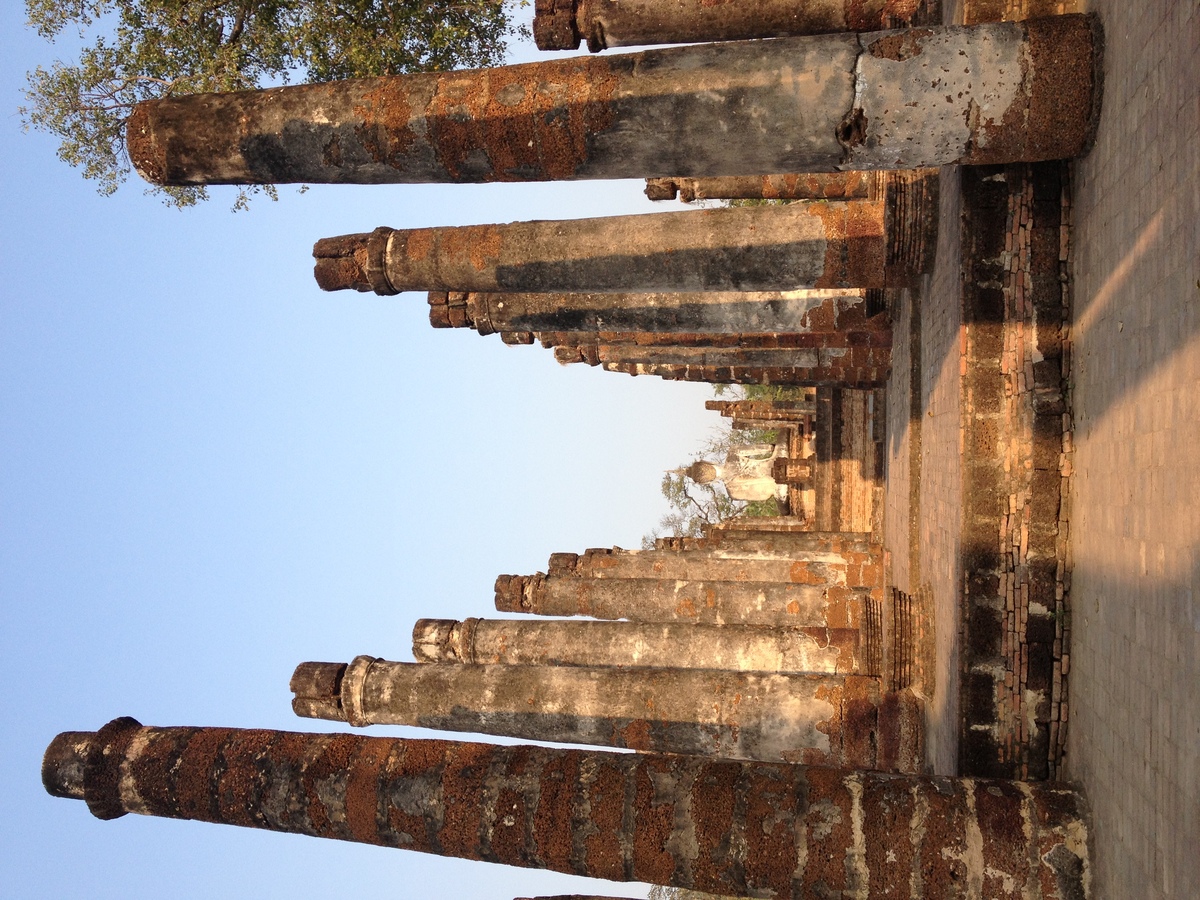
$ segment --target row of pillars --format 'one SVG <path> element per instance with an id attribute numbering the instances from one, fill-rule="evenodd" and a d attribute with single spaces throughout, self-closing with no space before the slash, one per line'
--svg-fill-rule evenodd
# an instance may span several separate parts
<path id="1" fill-rule="evenodd" d="M 830 290 L 825 291 L 575 294 L 465 292 L 430 292 L 430 322 L 436 327 L 470 327 L 485 335 L 498 331 L 506 344 L 542 343 L 561 364 L 584 363 L 617 372 L 657 375 L 667 379 L 717 382 L 860 386 L 873 386 L 885 382 L 891 361 L 891 323 L 886 313 L 873 311 L 864 291 Z"/>
<path id="2" fill-rule="evenodd" d="M 126 128 L 130 157 L 143 175 L 166 185 L 303 181 L 344 183 L 517 181 L 651 176 L 651 195 L 712 196 L 714 180 L 732 180 L 725 193 L 799 198 L 822 171 L 834 173 L 787 208 L 752 208 L 558 222 L 376 231 L 321 240 L 314 249 L 317 282 L 325 289 L 527 295 L 719 292 L 872 291 L 908 284 L 926 269 L 933 244 L 918 207 L 898 217 L 864 170 L 910 170 L 956 162 L 1002 162 L 1075 156 L 1086 148 L 1095 123 L 1097 46 L 1094 20 L 1076 15 L 1020 23 L 853 34 L 846 30 L 912 23 L 920 4 L 825 2 L 799 13 L 792 2 L 756 4 L 753 13 L 727 4 L 553 0 L 538 10 L 538 34 L 634 43 L 735 35 L 739 42 L 462 72 L 400 76 L 232 94 L 166 98 L 138 105 Z M 625 317 L 627 327 L 608 328 L 604 340 L 584 328 L 505 328 L 519 343 L 545 331 L 560 363 L 584 362 L 618 372 L 714 382 L 879 385 L 887 376 L 891 353 L 882 334 L 796 332 L 808 342 L 778 342 L 786 320 L 737 332 L 711 324 L 737 340 L 713 341 L 705 327 L 667 339 Z M 764 36 L 806 34 L 762 42 L 745 41 L 758 27 Z M 912 199 L 914 191 L 897 190 L 892 198 Z"/>
<path id="3" fill-rule="evenodd" d="M 349 663 L 304 663 L 292 678 L 293 708 L 299 715 L 344 721 L 356 726 L 388 723 L 549 741 L 738 759 L 833 765 L 858 769 L 917 772 L 922 764 L 921 703 L 911 692 L 888 692 L 875 673 L 864 673 L 859 626 L 863 604 L 883 590 L 879 551 L 864 535 L 772 536 L 753 542 L 746 534 L 702 549 L 634 551 L 616 549 L 552 555 L 550 572 L 528 577 L 503 576 L 497 581 L 496 607 L 510 611 L 515 591 L 533 613 L 573 614 L 553 604 L 566 593 L 604 598 L 603 620 L 420 620 L 413 633 L 414 664 L 362 656 Z M 758 613 L 756 622 L 693 621 L 684 598 L 699 592 L 705 607 Z M 761 593 L 777 594 L 777 586 L 786 589 L 771 617 L 762 607 Z M 671 604 L 652 602 L 672 594 Z"/>
<path id="4" fill-rule="evenodd" d="M 648 751 L 634 754 L 218 728 L 155 728 L 119 718 L 94 733 L 64 732 L 47 749 L 42 776 L 50 794 L 82 800 L 101 819 L 136 813 L 220 822 L 742 896 L 1087 896 L 1087 835 L 1078 795 L 1059 786 L 916 776 L 915 735 L 903 733 L 906 698 L 853 671 L 862 607 L 883 584 L 877 555 L 864 536 L 805 533 L 782 527 L 768 531 L 725 530 L 679 548 L 555 555 L 546 573 L 499 578 L 495 599 L 500 610 L 595 617 L 582 629 L 543 622 L 515 635 L 507 622 L 425 620 L 417 625 L 415 665 L 361 657 L 349 663 L 304 663 L 292 678 L 297 712 L 362 725 L 385 721 L 622 746 Z M 1084 153 L 1096 124 L 1100 43 L 1094 18 L 1074 17 L 963 28 L 873 29 L 913 24 L 922 7 L 911 0 L 791 2 L 713 4 L 707 0 L 537 0 L 539 43 L 606 46 L 714 38 L 740 41 L 462 72 L 430 73 L 152 101 L 138 105 L 125 128 L 130 157 L 140 174 L 160 184 L 413 183 L 643 178 L 729 178 L 1062 159 Z M 887 287 L 902 259 L 889 243 L 887 203 L 875 197 L 828 197 L 788 205 L 569 222 L 376 231 L 319 241 L 316 278 L 325 289 L 444 291 L 450 324 L 472 306 L 449 295 L 872 291 Z M 671 360 L 629 356 L 620 334 L 706 334 L 649 328 L 605 330 L 603 304 L 591 327 L 511 328 L 512 335 L 548 333 L 556 351 L 614 365 L 677 367 L 697 377 L 739 377 L 731 359 L 678 353 L 711 349 L 673 340 Z M 687 643 L 717 668 L 679 666 L 683 628 Z M 769 352 L 750 341 L 741 353 Z M 499 316 L 500 299 L 482 305 Z"/>
<path id="5" fill-rule="evenodd" d="M 498 333 L 510 344 L 541 342 L 565 366 L 579 361 L 611 371 L 711 382 L 785 383 L 872 386 L 883 383 L 890 368 L 890 323 L 874 296 L 880 288 L 841 288 L 760 291 L 702 290 L 687 292 L 489 292 L 485 290 L 445 290 L 429 293 L 430 321 L 434 328 L 471 328 L 483 335 Z M 925 169 L 916 172 L 765 176 L 760 179 L 662 179 L 650 182 L 647 193 L 665 196 L 661 181 L 690 197 L 750 197 L 810 200 L 837 197 L 861 200 L 883 210 L 883 282 L 897 287 L 930 268 L 936 234 L 937 170 Z M 359 285 L 371 254 L 342 241 L 335 250 L 343 256 L 318 258 L 318 275 L 327 283 L 346 276 Z M 620 265 L 620 275 L 630 282 L 644 278 L 641 266 L 627 266 L 624 258 L 605 257 L 604 265 Z M 846 246 L 830 245 L 826 234 L 826 258 L 852 257 Z M 576 222 L 555 223 L 562 238 L 573 241 Z M 753 264 L 772 278 L 782 274 L 757 257 Z M 688 267 L 694 262 L 668 250 L 663 257 Z M 464 243 L 457 252 L 473 258 L 480 254 Z M 673 277 L 650 260 L 655 276 Z M 715 263 L 722 263 L 722 252 L 708 250 Z M 755 247 L 739 247 L 739 252 L 757 252 Z M 356 255 L 367 262 L 346 264 Z M 737 278 L 737 272 L 721 271 L 725 277 Z M 661 235 L 670 245 L 673 235 Z"/>
<path id="6" fill-rule="evenodd" d="M 648 881 L 728 895 L 812 896 L 813 892 L 914 896 L 1083 896 L 1088 876 L 1087 838 L 1079 796 L 1061 786 L 920 776 L 920 702 L 909 692 L 882 692 L 879 679 L 844 673 L 862 662 L 851 593 L 860 607 L 882 584 L 881 556 L 868 535 L 794 532 L 784 520 L 770 528 L 724 527 L 680 549 L 553 554 L 547 574 L 497 579 L 497 608 L 509 608 L 517 582 L 525 611 L 561 614 L 544 606 L 546 585 L 569 580 L 625 589 L 613 595 L 608 620 L 421 620 L 413 630 L 415 664 L 360 657 L 348 664 L 303 663 L 291 679 L 296 713 L 362 726 L 387 723 L 626 747 L 637 754 L 221 728 L 151 728 L 120 718 L 94 733 L 63 733 L 50 743 L 42 776 L 51 795 L 83 800 L 100 819 L 136 812 L 336 838 L 613 879 Z M 700 608 L 718 612 L 739 606 L 763 625 L 698 624 L 696 603 L 655 607 L 644 600 L 672 585 L 686 594 L 701 585 Z M 759 591 L 775 581 L 820 597 L 801 606 L 797 594 L 767 617 Z"/>

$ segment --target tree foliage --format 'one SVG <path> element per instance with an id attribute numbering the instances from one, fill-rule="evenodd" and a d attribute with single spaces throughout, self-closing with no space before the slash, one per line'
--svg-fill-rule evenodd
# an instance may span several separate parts
<path id="1" fill-rule="evenodd" d="M 505 0 L 131 0 L 25 0 L 29 26 L 50 42 L 76 31 L 85 45 L 74 62 L 57 61 L 27 73 L 26 104 L 19 111 L 26 127 L 50 133 L 60 139 L 58 157 L 95 182 L 100 194 L 111 195 L 130 174 L 124 134 L 126 120 L 136 102 L 177 94 L 240 90 L 297 80 L 314 81 L 500 64 L 508 36 L 515 32 Z M 158 188 L 170 205 L 189 206 L 208 196 L 204 188 Z M 244 206 L 248 194 L 244 190 L 235 206 Z"/>

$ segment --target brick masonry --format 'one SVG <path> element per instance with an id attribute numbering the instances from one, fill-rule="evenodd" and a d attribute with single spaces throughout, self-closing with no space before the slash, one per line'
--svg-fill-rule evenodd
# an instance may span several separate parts
<path id="1" fill-rule="evenodd" d="M 1067 164 L 1047 163 L 1030 166 L 974 167 L 963 171 L 964 444 L 963 579 L 960 673 L 964 720 L 960 737 L 960 771 L 969 774 L 1041 779 L 1056 776 L 1065 737 L 1065 669 L 1069 670 L 1065 528 L 1060 530 L 1061 501 L 1070 469 L 1063 451 L 1069 444 L 1070 420 L 1063 393 L 1063 365 L 1070 365 L 1062 328 L 1071 295 L 1068 274 L 1069 181 Z"/>
<path id="2" fill-rule="evenodd" d="M 1052 683 L 1047 758 L 1050 773 L 1084 788 L 1093 811 L 1094 897 L 1200 897 L 1200 712 L 1196 685 L 1200 683 L 1200 571 L 1195 548 L 1200 545 L 1200 473 L 1193 448 L 1200 446 L 1200 163 L 1200 13 L 1195 3 L 1157 0 L 1134 4 L 1095 0 L 1082 3 L 958 2 L 945 5 L 947 23 L 1079 11 L 1099 13 L 1105 29 L 1104 106 L 1094 149 L 1071 169 L 1069 284 L 1074 295 L 1069 332 L 1062 331 L 1062 372 L 1068 372 L 1059 491 L 1061 528 L 1054 548 L 1055 632 L 1051 649 L 1060 677 Z M 959 443 L 967 437 L 959 409 L 959 377 L 972 344 L 965 339 L 955 290 L 961 229 L 942 227 L 935 270 L 920 291 L 904 297 L 896 329 L 889 403 L 887 546 L 890 583 L 903 589 L 932 591 L 938 636 L 936 672 L 958 669 L 957 597 L 964 584 L 956 550 L 963 486 L 958 477 Z M 1016 387 L 994 414 L 999 424 L 1028 414 L 1034 334 L 1025 327 L 1001 333 L 1001 384 Z M 957 692 L 940 681 L 927 694 L 927 762 L 936 773 L 955 773 L 958 763 Z M 996 523 L 997 549 L 1009 551 L 1009 564 L 995 563 L 1013 577 L 1015 614 L 1025 508 L 1036 516 L 1038 500 L 1004 486 L 1008 520 Z M 1009 615 L 1007 582 L 997 669 L 1007 675 L 1022 658 L 1017 615 Z M 942 171 L 942 223 L 960 220 L 959 170 Z M 1033 459 L 1029 438 L 1004 446 L 1009 467 Z M 1004 286 L 1036 287 L 1036 280 L 1005 268 Z M 1006 202 L 1004 237 L 1035 239 L 1013 225 Z M 1027 525 L 1024 561 L 1029 562 L 1031 532 Z M 1041 503 L 1054 494 L 1044 483 Z M 1053 734 L 1055 699 L 1060 727 Z"/>

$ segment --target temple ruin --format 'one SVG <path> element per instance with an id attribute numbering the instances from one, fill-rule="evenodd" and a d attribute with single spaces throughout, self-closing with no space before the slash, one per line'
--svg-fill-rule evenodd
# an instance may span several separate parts
<path id="1" fill-rule="evenodd" d="M 1063 387 L 1049 328 L 1068 302 L 1059 161 L 1087 153 L 1099 114 L 1099 23 L 1086 15 L 942 26 L 937 6 L 913 2 L 754 5 L 642 0 L 536 0 L 535 34 L 543 49 L 718 42 L 481 70 L 427 73 L 140 103 L 127 127 L 130 155 L 139 173 L 158 184 L 398 183 L 645 178 L 648 197 L 768 203 L 564 221 L 374 230 L 317 241 L 315 279 L 323 290 L 425 293 L 434 328 L 469 328 L 512 344 L 542 343 L 560 364 L 585 363 L 628 375 L 796 387 L 795 399 L 715 400 L 708 406 L 738 428 L 775 434 L 770 460 L 758 477 L 780 498 L 781 516 L 740 518 L 660 539 L 651 549 L 599 548 L 551 554 L 545 572 L 498 576 L 495 610 L 515 617 L 419 620 L 410 663 L 362 655 L 346 662 L 300 662 L 289 683 L 298 715 L 360 726 L 403 725 L 599 747 L 603 751 L 225 728 L 148 728 L 128 717 L 95 731 L 61 733 L 48 747 L 42 777 L 51 795 L 82 800 L 99 819 L 131 812 L 296 833 L 732 896 L 1090 897 L 1089 829 L 1082 796 L 1051 779 L 1061 758 L 1066 647 L 1056 431 Z M 961 671 L 943 669 L 910 509 L 888 505 L 886 467 L 911 464 L 888 438 L 890 416 L 911 415 L 920 377 L 920 297 L 948 278 L 975 322 L 1002 320 L 1021 239 L 1033 245 L 1028 300 L 1040 313 L 1039 368 L 1015 375 L 1045 439 L 1030 455 L 995 462 L 1000 380 L 969 376 L 969 477 L 1014 499 L 997 525 L 993 506 L 967 512 L 975 563 L 965 576 Z M 944 737 L 947 683 L 964 697 L 958 776 L 931 774 Z M 950 232 L 974 253 L 960 272 L 934 270 Z M 964 326 L 964 346 L 992 361 L 1013 348 Z M 1015 204 L 1014 243 L 984 218 L 988 204 Z M 942 215 L 947 187 L 966 192 L 962 224 Z"/>

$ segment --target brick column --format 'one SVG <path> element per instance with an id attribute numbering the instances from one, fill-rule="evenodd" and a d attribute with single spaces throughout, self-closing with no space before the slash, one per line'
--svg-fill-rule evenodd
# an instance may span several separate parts
<path id="1" fill-rule="evenodd" d="M 718 526 L 708 529 L 704 547 L 713 552 L 724 552 L 751 555 L 759 553 L 781 554 L 802 553 L 834 536 L 839 540 L 845 560 L 847 582 L 874 587 L 883 585 L 882 570 L 882 545 L 872 542 L 871 534 L 851 532 L 822 532 L 810 529 L 776 530 L 768 520 L 763 528 L 723 528 Z M 771 517 L 786 522 L 795 521 L 790 517 Z M 745 519 L 747 524 L 754 522 L 758 517 Z"/>
<path id="2" fill-rule="evenodd" d="M 711 177 L 707 178 L 647 178 L 645 192 L 649 199 L 656 201 L 679 199 L 686 203 L 702 200 L 764 199 L 781 200 L 831 200 L 878 199 L 878 173 L 861 171 L 845 172 Z"/>
<path id="3" fill-rule="evenodd" d="M 555 554 L 551 570 L 571 571 L 578 576 L 600 579 L 613 578 L 652 578 L 677 580 L 760 581 L 822 585 L 845 583 L 849 555 L 841 546 L 818 538 L 810 550 L 792 546 L 771 551 L 712 548 L 680 551 L 591 549 L 579 556 L 572 554 Z"/>
<path id="4" fill-rule="evenodd" d="M 706 199 L 736 200 L 740 199 L 805 200 L 862 198 L 884 202 L 887 242 L 887 269 L 891 285 L 915 287 L 915 276 L 932 271 L 939 216 L 939 169 L 924 169 L 820 174 L 766 175 L 759 177 L 743 176 L 739 177 L 648 179 L 645 193 L 652 200 L 674 199 L 677 193 L 684 202 Z"/>
<path id="5" fill-rule="evenodd" d="M 480 664 L 685 668 L 774 673 L 829 673 L 852 674 L 859 672 L 859 633 L 851 629 L 809 628 L 608 621 L 467 618 L 462 620 L 419 619 L 413 630 L 413 655 L 418 661 L 475 663 Z"/>
<path id="6" fill-rule="evenodd" d="M 600 366 L 607 370 L 634 375 L 651 374 L 667 377 L 678 372 L 728 370 L 732 370 L 789 373 L 786 377 L 763 378 L 763 382 L 842 387 L 876 386 L 886 383 L 891 361 L 890 346 L 848 346 L 844 334 L 811 335 L 823 344 L 818 347 L 795 347 L 790 335 L 781 335 L 777 343 L 785 346 L 765 347 L 760 345 L 772 339 L 755 341 L 748 346 L 723 347 L 670 345 L 632 342 L 604 343 L 556 349 L 555 358 L 562 364 L 586 363 Z M 889 344 L 891 335 L 884 336 Z"/>
<path id="7" fill-rule="evenodd" d="M 84 800 L 95 816 L 107 820 L 131 812 L 346 840 L 623 881 L 642 881 L 737 896 L 810 897 L 817 891 L 862 896 L 947 896 L 958 890 L 991 897 L 1020 890 L 1030 897 L 1087 897 L 1091 873 L 1082 798 L 1063 785 L 883 775 L 823 768 L 517 746 L 221 728 L 145 728 L 125 717 L 95 732 L 63 732 L 49 744 L 42 767 L 43 784 L 53 796 Z"/>
<path id="8" fill-rule="evenodd" d="M 790 516 L 773 516 L 769 517 L 741 517 L 727 520 L 704 528 L 705 534 L 713 536 L 724 533 L 739 531 L 768 531 L 773 532 L 806 531 L 810 530 L 801 518 Z"/>
<path id="9" fill-rule="evenodd" d="M 547 574 L 498 577 L 495 604 L 498 611 L 652 622 L 687 622 L 806 627 L 858 628 L 874 582 L 870 553 L 853 544 L 824 555 L 808 554 L 792 545 L 780 551 L 747 550 L 720 558 L 710 550 L 614 552 L 590 551 L 581 558 L 575 554 L 552 554 Z"/>
<path id="10" fill-rule="evenodd" d="M 706 410 L 717 411 L 724 417 L 738 419 L 765 420 L 794 424 L 800 423 L 815 414 L 816 406 L 815 401 L 790 401 L 744 400 L 732 401 L 710 400 L 705 403 Z"/>
<path id="11" fill-rule="evenodd" d="M 811 482 L 813 473 L 813 465 L 809 459 L 800 460 L 784 458 L 774 460 L 773 467 L 773 477 L 777 483 L 793 485 Z"/>
<path id="12" fill-rule="evenodd" d="M 871 31 L 940 21 L 938 2 L 912 2 L 908 0 L 886 0 L 869 4 L 856 0 L 759 0 L 753 3 L 715 3 L 710 0 L 536 0 L 533 32 L 538 48 L 545 50 L 573 50 L 585 39 L 591 53 L 613 47 L 739 40 L 858 31 Z"/>
<path id="13" fill-rule="evenodd" d="M 798 762 L 864 769 L 910 767 L 921 754 L 908 747 L 895 758 L 879 759 L 877 749 L 890 741 L 880 733 L 880 707 L 883 697 L 877 678 L 823 674 L 772 674 L 691 669 L 404 663 L 359 656 L 350 664 L 304 662 L 292 676 L 293 710 L 300 716 L 348 722 L 351 726 L 403 725 L 552 742 L 620 747 L 644 751 L 778 762 Z M 910 719 L 920 720 L 919 702 Z M 890 744 L 899 747 L 898 737 L 891 735 Z"/>
<path id="14" fill-rule="evenodd" d="M 586 616 L 601 619 L 641 621 L 807 627 L 858 628 L 863 620 L 863 608 L 870 591 L 834 586 L 745 581 L 738 582 L 644 578 L 597 579 L 552 573 L 527 576 L 500 575 L 496 583 L 495 606 L 498 611 L 553 616 Z"/>
<path id="15" fill-rule="evenodd" d="M 435 327 L 471 327 L 483 336 L 497 332 L 540 332 L 691 334 L 750 334 L 795 333 L 826 330 L 840 319 L 857 324 L 865 323 L 865 291 L 852 289 L 829 289 L 761 292 L 726 292 L 722 291 L 611 293 L 430 292 L 430 323 Z"/>
<path id="16" fill-rule="evenodd" d="M 718 384 L 762 384 L 808 386 L 835 386 L 848 388 L 869 389 L 884 386 L 889 369 L 876 366 L 833 365 L 814 368 L 798 368 L 791 366 L 772 366 L 750 365 L 736 358 L 727 358 L 707 365 L 699 361 L 668 363 L 648 361 L 609 361 L 598 364 L 607 371 L 618 372 L 633 376 L 650 375 L 669 380 L 677 380 Z"/>
<path id="17" fill-rule="evenodd" d="M 623 55 L 563 59 L 501 68 L 407 75 L 145 101 L 134 109 L 126 127 L 129 156 L 137 171 L 152 182 L 174 185 L 233 183 L 433 183 L 639 177 L 697 177 L 934 166 L 956 163 L 1000 163 L 1074 157 L 1086 151 L 1097 121 L 1099 56 L 1096 20 L 1081 15 L 1021 22 L 701 45 Z"/>
<path id="18" fill-rule="evenodd" d="M 407 290 L 527 292 L 761 291 L 803 288 L 876 288 L 885 285 L 884 209 L 882 203 L 854 202 L 711 210 L 575 220 L 538 221 L 491 225 L 410 229 L 380 228 L 371 233 L 323 239 L 314 246 L 316 280 L 324 290 L 357 289 L 388 295 Z"/>

